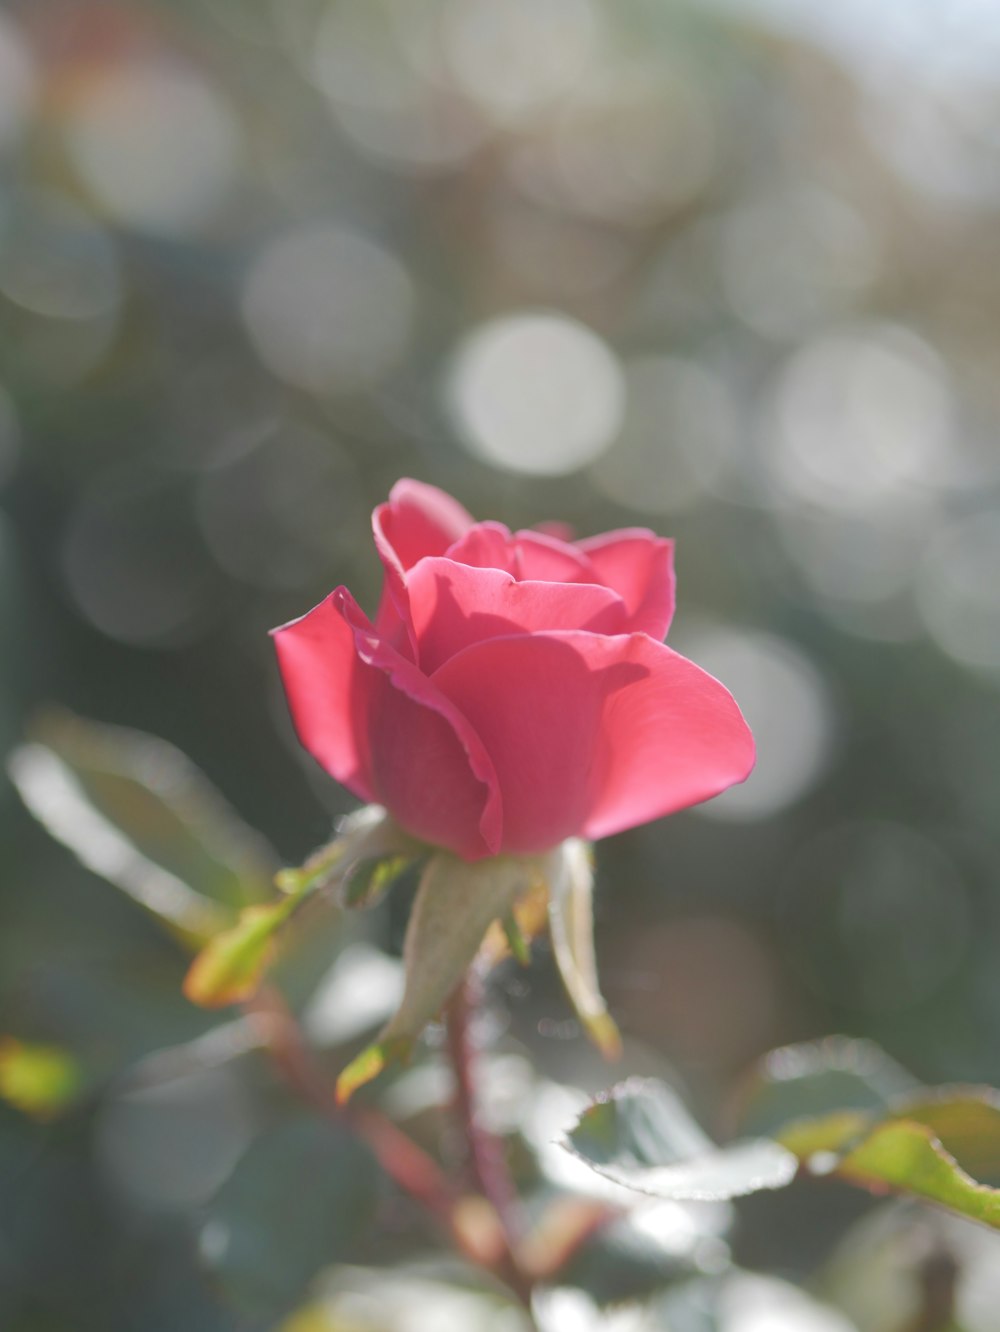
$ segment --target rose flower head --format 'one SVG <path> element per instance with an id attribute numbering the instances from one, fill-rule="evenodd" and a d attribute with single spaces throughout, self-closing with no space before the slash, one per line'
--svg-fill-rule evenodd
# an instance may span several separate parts
<path id="1" fill-rule="evenodd" d="M 538 531 L 511 532 L 498 522 L 476 522 L 457 501 L 433 486 L 404 478 L 372 515 L 375 544 L 385 570 L 384 591 L 373 622 L 341 586 L 309 613 L 273 631 L 280 668 L 298 737 L 321 766 L 362 800 L 385 806 L 399 827 L 420 841 L 471 862 L 500 855 L 530 856 L 550 851 L 569 838 L 598 839 L 706 800 L 747 777 L 754 760 L 754 740 L 732 696 L 716 679 L 663 643 L 674 609 L 673 543 L 643 529 L 626 529 L 574 542 Z"/>

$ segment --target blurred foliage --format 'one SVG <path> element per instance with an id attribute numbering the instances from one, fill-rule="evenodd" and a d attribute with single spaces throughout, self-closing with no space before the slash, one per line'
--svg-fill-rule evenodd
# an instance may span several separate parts
<path id="1" fill-rule="evenodd" d="M 750 782 L 707 806 L 600 845 L 595 908 L 600 974 L 632 1070 L 676 1082 L 715 1138 L 746 1110 L 745 1071 L 764 1050 L 837 1029 L 874 1039 L 922 1082 L 996 1080 L 1000 773 L 1000 397 L 999 392 L 1000 27 L 990 5 L 752 0 L 11 0 L 0 12 L 0 610 L 11 629 L 0 665 L 0 737 L 30 806 L 77 859 L 35 827 L 9 785 L 0 790 L 4 891 L 0 991 L 8 1076 L 41 1048 L 78 1070 L 80 1092 L 46 1119 L 0 1105 L 0 1325 L 15 1332 L 517 1327 L 519 1314 L 477 1276 L 440 1259 L 445 1244 L 384 1181 L 372 1189 L 379 1243 L 325 1211 L 330 1179 L 358 1198 L 377 1175 L 321 1124 L 300 1130 L 251 1019 L 202 1012 L 181 995 L 190 938 L 269 897 L 272 872 L 326 842 L 348 799 L 297 751 L 265 634 L 344 581 L 370 609 L 379 589 L 366 514 L 402 473 L 441 483 L 476 513 L 523 526 L 558 517 L 584 533 L 641 523 L 678 538 L 680 612 L 670 640 L 730 685 L 759 737 L 760 763 Z M 658 1204 L 654 1248 L 698 1255 L 696 1279 L 621 1327 L 752 1332 L 755 1318 L 802 1332 L 903 1332 L 917 1327 L 928 1280 L 953 1262 L 955 1326 L 991 1332 L 998 1300 L 996 1236 L 898 1204 L 862 1220 L 836 1184 L 808 1184 L 734 1205 Z M 491 1097 L 529 1183 L 568 1184 L 540 1144 L 561 1135 L 606 1075 L 573 1024 L 554 968 L 538 948 L 532 970 L 500 969 L 493 1020 L 503 1059 Z M 275 975 L 335 1075 L 395 1009 L 407 895 L 404 886 L 348 928 L 305 914 Z M 205 1230 L 214 1206 L 235 1226 L 241 1164 L 281 1195 L 278 1140 L 290 1126 L 288 1234 Z M 448 1161 L 433 1060 L 387 1077 L 382 1103 Z M 828 1084 L 802 1115 L 837 1102 L 868 1115 L 907 1088 L 829 1052 Z M 541 1314 L 555 1327 L 617 1326 L 595 1290 L 553 1289 Z M 63 723 L 28 723 L 53 703 L 109 724 L 100 748 L 83 753 Z M 727 1243 L 739 1261 L 814 1282 L 826 1305 L 769 1276 L 713 1281 Z M 328 1249 L 296 1251 L 296 1206 L 322 1177 L 303 1218 L 327 1232 Z M 820 1273 L 809 1223 L 840 1247 Z M 338 1257 L 292 1310 L 291 1285 Z M 258 1282 L 235 1306 L 224 1294 L 242 1270 Z M 239 818 L 190 771 L 183 752 L 225 792 Z M 166 932 L 156 922 L 165 894 L 182 912 Z"/>

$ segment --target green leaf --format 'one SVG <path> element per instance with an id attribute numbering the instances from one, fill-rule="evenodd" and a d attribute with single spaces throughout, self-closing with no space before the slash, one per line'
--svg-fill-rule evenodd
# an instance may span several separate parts
<path id="1" fill-rule="evenodd" d="M 184 990 L 188 998 L 202 1006 L 215 1007 L 239 1002 L 253 996 L 274 957 L 277 932 L 307 900 L 340 888 L 357 866 L 367 863 L 373 848 L 377 864 L 386 864 L 386 851 L 393 846 L 410 845 L 413 840 L 400 832 L 380 807 L 369 805 L 344 821 L 337 839 L 313 855 L 301 868 L 284 869 L 274 879 L 284 895 L 276 901 L 245 909 L 234 926 L 213 938 L 196 958 L 185 979 Z"/>
<path id="2" fill-rule="evenodd" d="M 770 1052 L 759 1064 L 743 1094 L 739 1117 L 740 1131 L 755 1135 L 770 1134 L 796 1120 L 817 1118 L 846 1111 L 886 1111 L 895 1098 L 920 1091 L 920 1083 L 872 1042 L 841 1037 L 832 1037 L 821 1041 L 783 1047 Z"/>
<path id="3" fill-rule="evenodd" d="M 942 1205 L 966 1217 L 1000 1230 L 1000 1191 L 974 1181 L 938 1140 L 929 1126 L 908 1120 L 896 1120 L 879 1125 L 837 1163 L 838 1176 L 876 1191 L 895 1190 Z"/>
<path id="4" fill-rule="evenodd" d="M 409 855 L 371 856 L 358 861 L 346 877 L 344 897 L 345 905 L 357 908 L 368 908 L 376 904 L 382 897 L 406 872 L 415 862 Z"/>
<path id="5" fill-rule="evenodd" d="M 302 1116 L 269 1131 L 249 1148 L 213 1202 L 200 1238 L 200 1253 L 231 1299 L 248 1312 L 259 1315 L 274 1314 L 291 1308 L 302 1296 L 308 1283 L 322 1267 L 347 1259 L 363 1240 L 374 1213 L 381 1176 L 365 1144 L 344 1128 L 326 1121 Z"/>
<path id="6" fill-rule="evenodd" d="M 240 1002 L 252 996 L 258 988 L 262 977 L 273 957 L 276 944 L 275 935 L 292 913 L 301 899 L 286 897 L 273 903 L 245 908 L 236 925 L 213 938 L 194 960 L 185 978 L 183 990 L 189 1000 L 204 1007 L 220 1007 Z"/>
<path id="7" fill-rule="evenodd" d="M 232 921 L 235 908 L 266 896 L 275 867 L 273 853 L 262 838 L 245 825 L 188 759 L 169 743 L 143 733 L 86 721 L 63 712 L 52 712 L 35 724 L 31 741 L 15 750 L 9 761 L 9 772 L 27 807 L 55 838 L 68 847 L 86 867 L 118 886 L 187 943 L 196 946 Z"/>
<path id="8" fill-rule="evenodd" d="M 1000 1093 L 991 1087 L 961 1086 L 934 1089 L 920 1096 L 897 1102 L 893 1109 L 893 1117 L 912 1121 L 928 1128 L 965 1170 L 981 1183 L 1000 1183 Z"/>
<path id="9" fill-rule="evenodd" d="M 599 987 L 594 942 L 592 898 L 593 894 L 593 864 L 589 846 L 577 838 L 563 843 L 542 860 L 541 871 L 549 886 L 549 922 L 555 960 L 571 1003 L 588 1035 L 607 1058 L 615 1059 L 621 1054 L 621 1040 L 617 1027 L 609 1013 Z"/>
<path id="10" fill-rule="evenodd" d="M 71 1104 L 81 1087 L 82 1077 L 80 1066 L 72 1055 L 59 1047 L 25 1043 L 10 1036 L 0 1039 L 0 1097 L 33 1118 L 43 1120 L 51 1118 Z"/>
<path id="11" fill-rule="evenodd" d="M 991 1088 L 958 1086 L 912 1092 L 866 1110 L 854 1109 L 795 1119 L 777 1130 L 775 1138 L 815 1175 L 834 1175 L 877 1192 L 890 1189 L 947 1206 L 963 1215 L 1000 1228 L 1000 1193 L 986 1182 L 1000 1178 L 1000 1093 Z"/>
<path id="12" fill-rule="evenodd" d="M 793 1178 L 799 1165 L 793 1154 L 774 1141 L 763 1139 L 744 1140 L 722 1148 L 716 1147 L 691 1117 L 671 1088 L 656 1080 L 629 1079 L 590 1105 L 570 1134 L 568 1148 L 601 1175 L 625 1187 L 657 1197 L 684 1200 L 721 1200 L 785 1185 Z"/>
<path id="13" fill-rule="evenodd" d="M 503 918 L 530 883 L 530 862 L 501 857 L 469 864 L 441 851 L 427 862 L 409 918 L 403 953 L 406 976 L 402 1003 L 373 1046 L 363 1052 L 342 1074 L 337 1084 L 337 1099 L 344 1103 L 359 1086 L 376 1077 L 388 1058 L 409 1047 L 437 1015 L 474 958 L 492 921 Z"/>
<path id="14" fill-rule="evenodd" d="M 868 1116 L 858 1111 L 846 1110 L 820 1117 L 795 1120 L 774 1133 L 775 1139 L 795 1155 L 802 1163 L 808 1163 L 816 1154 L 839 1153 L 846 1149 L 863 1134 L 871 1122 Z"/>
<path id="15" fill-rule="evenodd" d="M 709 1258 L 723 1268 L 728 1254 L 725 1244 L 701 1234 L 686 1216 L 678 1222 L 677 1209 L 672 1210 L 673 1225 L 659 1227 L 650 1215 L 665 1210 L 655 1206 L 643 1209 L 641 1226 L 632 1216 L 623 1217 L 593 1234 L 576 1250 L 571 1261 L 553 1275 L 559 1284 L 582 1289 L 600 1306 L 645 1299 L 679 1281 L 687 1281 L 703 1272 Z"/>

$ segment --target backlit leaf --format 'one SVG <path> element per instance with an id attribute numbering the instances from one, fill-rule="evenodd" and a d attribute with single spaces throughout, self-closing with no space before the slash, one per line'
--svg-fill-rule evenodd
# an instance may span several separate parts
<path id="1" fill-rule="evenodd" d="M 34 726 L 31 741 L 15 750 L 8 763 L 11 777 L 33 815 L 88 868 L 122 889 L 185 941 L 195 947 L 232 921 L 236 909 L 268 894 L 275 866 L 273 853 L 261 837 L 244 824 L 213 787 L 179 750 L 161 739 L 130 730 L 91 722 L 60 711 L 47 714 Z"/>
<path id="2" fill-rule="evenodd" d="M 776 1142 L 765 1139 L 745 1140 L 717 1148 L 691 1117 L 672 1089 L 654 1080 L 630 1079 L 591 1103 L 569 1135 L 569 1148 L 601 1175 L 618 1184 L 655 1197 L 683 1200 L 721 1200 L 785 1185 L 794 1177 L 799 1165 L 793 1154 Z"/>
<path id="3" fill-rule="evenodd" d="M 976 1182 L 961 1167 L 952 1155 L 946 1151 L 929 1126 L 906 1120 L 896 1120 L 879 1125 L 838 1162 L 837 1172 L 841 1177 L 875 1190 L 893 1190 L 940 1204 L 966 1217 L 1000 1230 L 1000 1191 Z"/>
<path id="4" fill-rule="evenodd" d="M 365 1145 L 345 1128 L 317 1118 L 302 1116 L 273 1128 L 249 1147 L 211 1205 L 200 1239 L 201 1256 L 231 1300 L 251 1314 L 283 1314 L 299 1301 L 310 1279 L 324 1266 L 343 1261 L 362 1240 L 375 1210 L 380 1178 L 378 1168 Z"/>
<path id="5" fill-rule="evenodd" d="M 770 1134 L 794 1121 L 847 1111 L 873 1112 L 886 1111 L 895 1098 L 920 1091 L 919 1082 L 872 1042 L 833 1036 L 824 1040 L 782 1047 L 767 1054 L 758 1065 L 743 1095 L 739 1123 L 740 1131 L 756 1135 Z"/>

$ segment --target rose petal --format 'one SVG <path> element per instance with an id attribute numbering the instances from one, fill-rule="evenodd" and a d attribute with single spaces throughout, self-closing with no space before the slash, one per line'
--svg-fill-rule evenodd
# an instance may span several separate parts
<path id="1" fill-rule="evenodd" d="M 376 620 L 380 634 L 399 647 L 404 647 L 404 628 L 415 651 L 408 625 L 408 608 L 402 575 L 422 557 L 440 555 L 474 524 L 474 520 L 456 500 L 438 488 L 409 478 L 403 478 L 393 486 L 388 501 L 378 506 L 371 517 L 376 547 L 385 570 L 385 586 Z"/>
<path id="2" fill-rule="evenodd" d="M 518 581 L 509 573 L 491 568 L 473 568 L 446 557 L 422 559 L 406 576 L 412 624 L 417 638 L 419 667 L 429 675 L 463 648 L 494 637 L 561 629 L 584 629 L 603 634 L 623 633 L 627 614 L 621 598 L 610 589 L 589 584 Z"/>
<path id="3" fill-rule="evenodd" d="M 520 531 L 513 534 L 502 524 L 493 521 L 476 524 L 444 553 L 453 561 L 474 567 L 502 569 L 518 579 L 568 583 L 579 582 L 600 583 L 588 558 L 579 548 L 552 535 L 537 531 Z"/>
<path id="4" fill-rule="evenodd" d="M 465 648 L 432 675 L 433 683 L 458 706 L 481 738 L 494 764 L 504 810 L 502 851 L 531 854 L 550 848 L 570 835 L 602 837 L 707 799 L 746 777 L 754 760 L 752 735 L 728 691 L 700 668 L 644 634 L 609 637 L 574 631 L 494 639 Z"/>
<path id="5" fill-rule="evenodd" d="M 469 723 L 415 666 L 381 638 L 345 588 L 341 588 L 302 618 L 273 631 L 281 671 L 295 727 L 303 745 L 330 774 L 363 799 L 383 803 L 406 832 L 472 860 L 498 851 L 503 817 L 496 778 L 490 758 Z"/>
<path id="6" fill-rule="evenodd" d="M 379 553 L 395 567 L 405 571 L 425 556 L 440 555 L 474 525 L 474 520 L 457 500 L 436 487 L 405 477 L 393 486 L 388 501 L 377 507 L 373 516 L 374 534 Z"/>
<path id="7" fill-rule="evenodd" d="M 628 632 L 643 632 L 660 641 L 665 637 L 673 616 L 675 602 L 674 543 L 645 529 L 625 529 L 582 540 L 577 548 L 588 557 L 595 571 L 595 581 L 612 588 L 621 596 L 629 612 Z"/>

